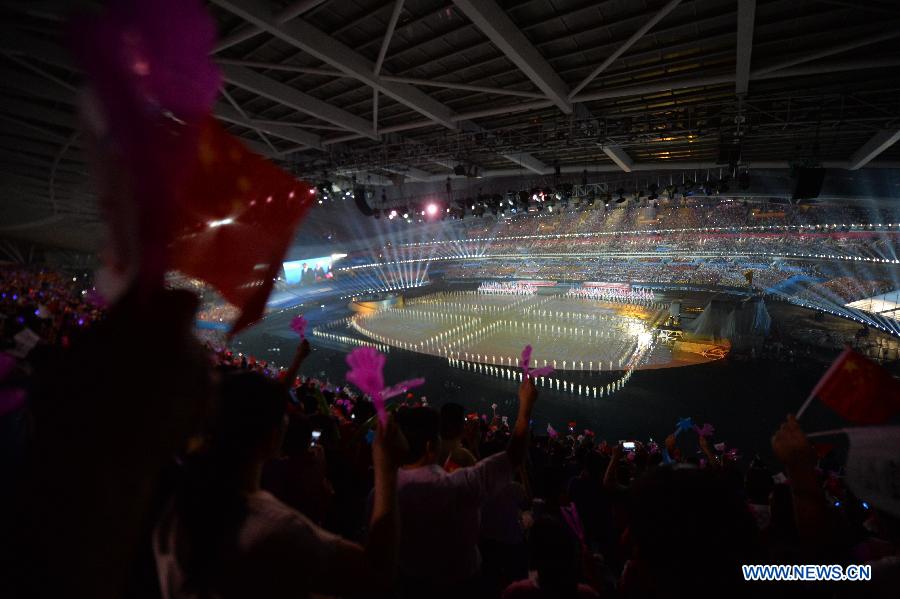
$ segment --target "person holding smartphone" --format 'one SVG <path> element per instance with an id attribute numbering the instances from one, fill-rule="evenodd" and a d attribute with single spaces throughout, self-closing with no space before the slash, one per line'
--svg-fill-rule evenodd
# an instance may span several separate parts
<path id="1" fill-rule="evenodd" d="M 223 380 L 208 448 L 188 466 L 185 481 L 155 527 L 153 545 L 162 598 L 171 599 L 204 596 L 229 597 L 304 597 L 314 593 L 339 595 L 391 589 L 394 583 L 398 526 L 396 503 L 397 470 L 403 439 L 393 420 L 378 425 L 372 449 L 374 472 L 374 502 L 366 546 L 343 539 L 325 530 L 259 487 L 263 464 L 278 453 L 286 431 L 288 395 L 284 385 L 255 373 L 236 373 Z"/>

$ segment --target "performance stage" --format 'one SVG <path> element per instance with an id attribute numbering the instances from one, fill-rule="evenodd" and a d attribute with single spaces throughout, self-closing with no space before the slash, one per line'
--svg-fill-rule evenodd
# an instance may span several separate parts
<path id="1" fill-rule="evenodd" d="M 682 339 L 664 341 L 655 329 L 669 317 L 669 306 L 649 300 L 608 301 L 575 297 L 569 295 L 484 293 L 475 290 L 431 294 L 400 303 L 385 304 L 382 309 L 358 311 L 348 319 L 346 325 L 376 343 L 445 358 L 449 366 L 499 378 L 514 379 L 520 376 L 518 358 L 524 346 L 533 345 L 532 367 L 552 366 L 556 372 L 540 384 L 580 395 L 604 397 L 622 388 L 635 370 L 700 364 L 724 358 L 728 347 L 711 343 L 689 342 Z"/>
<path id="2" fill-rule="evenodd" d="M 667 306 L 648 302 L 642 304 L 580 299 L 557 295 L 490 295 L 470 292 L 432 294 L 379 310 L 359 313 L 352 318 L 351 326 L 366 337 L 395 347 L 488 365 L 515 365 L 517 357 L 526 344 L 534 347 L 533 365 L 552 366 L 559 371 L 622 371 L 642 346 L 653 345 L 635 369 L 677 366 L 701 363 L 724 357 L 728 346 L 679 340 L 669 343 L 655 343 L 654 327 L 668 316 Z"/>

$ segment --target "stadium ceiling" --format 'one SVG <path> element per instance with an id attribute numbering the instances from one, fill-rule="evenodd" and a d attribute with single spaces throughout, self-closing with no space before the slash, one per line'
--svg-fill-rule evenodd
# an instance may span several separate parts
<path id="1" fill-rule="evenodd" d="M 532 176 L 559 173 L 648 171 L 735 165 L 762 168 L 817 165 L 836 168 L 897 167 L 900 160 L 900 5 L 886 0 L 316 0 L 210 0 L 221 34 L 214 54 L 226 81 L 214 114 L 249 145 L 307 178 L 354 177 L 362 183 L 435 182 L 451 177 Z M 97 220 L 77 130 L 75 105 L 80 76 L 58 37 L 72 6 L 96 4 L 35 0 L 2 2 L 0 31 L 0 168 L 3 172 L 0 233 L 41 230 L 52 239 L 57 223 L 73 219 L 91 227 Z"/>

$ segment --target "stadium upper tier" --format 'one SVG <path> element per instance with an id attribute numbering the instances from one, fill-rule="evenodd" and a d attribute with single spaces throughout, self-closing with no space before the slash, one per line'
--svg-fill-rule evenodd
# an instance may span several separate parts
<path id="1" fill-rule="evenodd" d="M 602 281 L 671 286 L 731 287 L 776 294 L 797 302 L 830 309 L 900 288 L 900 210 L 824 205 L 778 206 L 729 202 L 710 204 L 645 206 L 599 203 L 586 209 L 562 213 L 534 213 L 439 223 L 440 228 L 405 227 L 403 237 L 387 236 L 379 249 L 354 254 L 344 262 L 343 275 L 363 277 L 412 269 L 455 279 L 544 279 L 573 282 Z"/>
<path id="2" fill-rule="evenodd" d="M 706 258 L 743 256 L 753 258 L 784 257 L 799 259 L 836 260 L 865 263 L 897 264 L 900 241 L 900 211 L 893 209 L 867 210 L 861 207 L 804 205 L 770 207 L 733 202 L 724 202 L 713 205 L 631 206 L 613 204 L 604 208 L 602 203 L 584 210 L 562 213 L 519 214 L 503 217 L 441 222 L 439 228 L 404 230 L 402 236 L 387 235 L 377 255 L 368 250 L 353 255 L 344 264 L 353 267 L 377 262 L 412 260 L 422 261 L 516 254 L 532 257 L 599 256 L 651 257 L 670 256 L 690 256 Z"/>

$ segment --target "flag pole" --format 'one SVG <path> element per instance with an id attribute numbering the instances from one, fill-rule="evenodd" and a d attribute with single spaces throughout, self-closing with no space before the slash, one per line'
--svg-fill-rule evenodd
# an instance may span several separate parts
<path id="1" fill-rule="evenodd" d="M 846 434 L 848 429 L 831 429 L 833 430 L 820 431 L 812 433 L 806 434 L 807 438 L 814 438 L 839 434 Z"/>
<path id="2" fill-rule="evenodd" d="M 795 417 L 798 421 L 802 416 L 805 411 L 811 403 L 815 398 L 815 393 L 811 393 L 805 401 L 798 410 Z"/>

